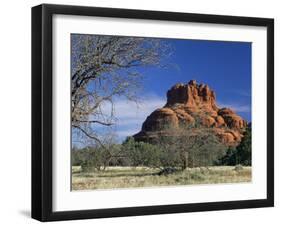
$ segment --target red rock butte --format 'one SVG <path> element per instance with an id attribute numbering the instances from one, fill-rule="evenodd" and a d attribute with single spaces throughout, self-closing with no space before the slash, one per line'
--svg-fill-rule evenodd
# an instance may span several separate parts
<path id="1" fill-rule="evenodd" d="M 214 132 L 225 145 L 234 146 L 240 143 L 244 131 L 248 123 L 238 115 L 230 108 L 218 108 L 216 101 L 216 96 L 214 91 L 210 89 L 208 85 L 202 84 L 197 84 L 195 80 L 191 80 L 186 84 L 182 84 L 182 83 L 174 85 L 167 93 L 167 102 L 164 107 L 157 109 L 148 116 L 143 124 L 140 132 L 134 135 L 135 141 L 149 141 L 159 133 L 163 132 L 164 126 L 171 126 L 175 128 L 183 125 L 194 124 L 195 122 L 200 124 L 200 128 L 211 128 Z"/>

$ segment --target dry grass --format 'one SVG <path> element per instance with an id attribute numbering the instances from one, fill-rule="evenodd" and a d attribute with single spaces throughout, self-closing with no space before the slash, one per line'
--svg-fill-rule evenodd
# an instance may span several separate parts
<path id="1" fill-rule="evenodd" d="M 108 167 L 105 171 L 81 172 L 81 168 L 75 165 L 72 169 L 72 190 L 108 189 L 117 188 L 147 187 L 158 186 L 169 186 L 197 184 L 235 183 L 251 182 L 251 167 L 244 167 L 240 170 L 235 170 L 235 166 L 227 166 L 191 168 L 167 176 L 161 175 L 163 176 L 154 175 L 160 170 L 144 167 Z"/>

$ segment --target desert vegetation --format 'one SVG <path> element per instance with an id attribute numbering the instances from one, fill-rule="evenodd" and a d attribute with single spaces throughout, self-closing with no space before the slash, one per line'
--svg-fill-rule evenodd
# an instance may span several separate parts
<path id="1" fill-rule="evenodd" d="M 86 147 L 82 149 L 72 151 L 72 163 L 73 167 L 72 186 L 73 190 L 117 188 L 147 186 L 158 186 L 221 183 L 251 182 L 250 128 L 246 130 L 243 140 L 236 148 L 232 147 L 228 148 L 221 144 L 217 138 L 208 130 L 201 129 L 196 134 L 190 135 L 192 133 L 185 128 L 180 130 L 172 130 L 178 135 L 173 137 L 167 137 L 163 135 L 156 138 L 154 143 L 136 142 L 133 137 L 129 137 L 121 144 L 112 144 L 109 148 L 99 147 Z"/>

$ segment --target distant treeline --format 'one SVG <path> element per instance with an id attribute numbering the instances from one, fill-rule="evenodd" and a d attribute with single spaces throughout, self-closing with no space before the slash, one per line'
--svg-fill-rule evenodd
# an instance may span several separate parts
<path id="1" fill-rule="evenodd" d="M 129 137 L 121 144 L 112 144 L 108 146 L 89 147 L 85 147 L 81 149 L 75 148 L 72 149 L 72 166 L 80 165 L 84 171 L 89 170 L 104 170 L 108 166 L 144 166 L 162 169 L 169 167 L 174 167 L 182 169 L 189 167 L 220 165 L 251 165 L 251 127 L 248 127 L 245 131 L 241 143 L 236 147 L 227 147 L 221 144 L 213 133 L 209 129 L 201 130 L 194 135 L 190 135 L 185 129 L 175 131 L 177 135 L 173 137 L 159 136 L 154 143 L 139 142 L 135 141 L 133 137 Z"/>

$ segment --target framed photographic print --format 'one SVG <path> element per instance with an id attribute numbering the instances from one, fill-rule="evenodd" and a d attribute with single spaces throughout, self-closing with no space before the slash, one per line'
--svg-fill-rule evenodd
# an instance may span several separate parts
<path id="1" fill-rule="evenodd" d="M 120 9 L 54 5 L 43 4 L 32 8 L 32 217 L 41 221 L 47 221 L 126 216 L 262 207 L 274 206 L 274 23 L 273 19 Z"/>

